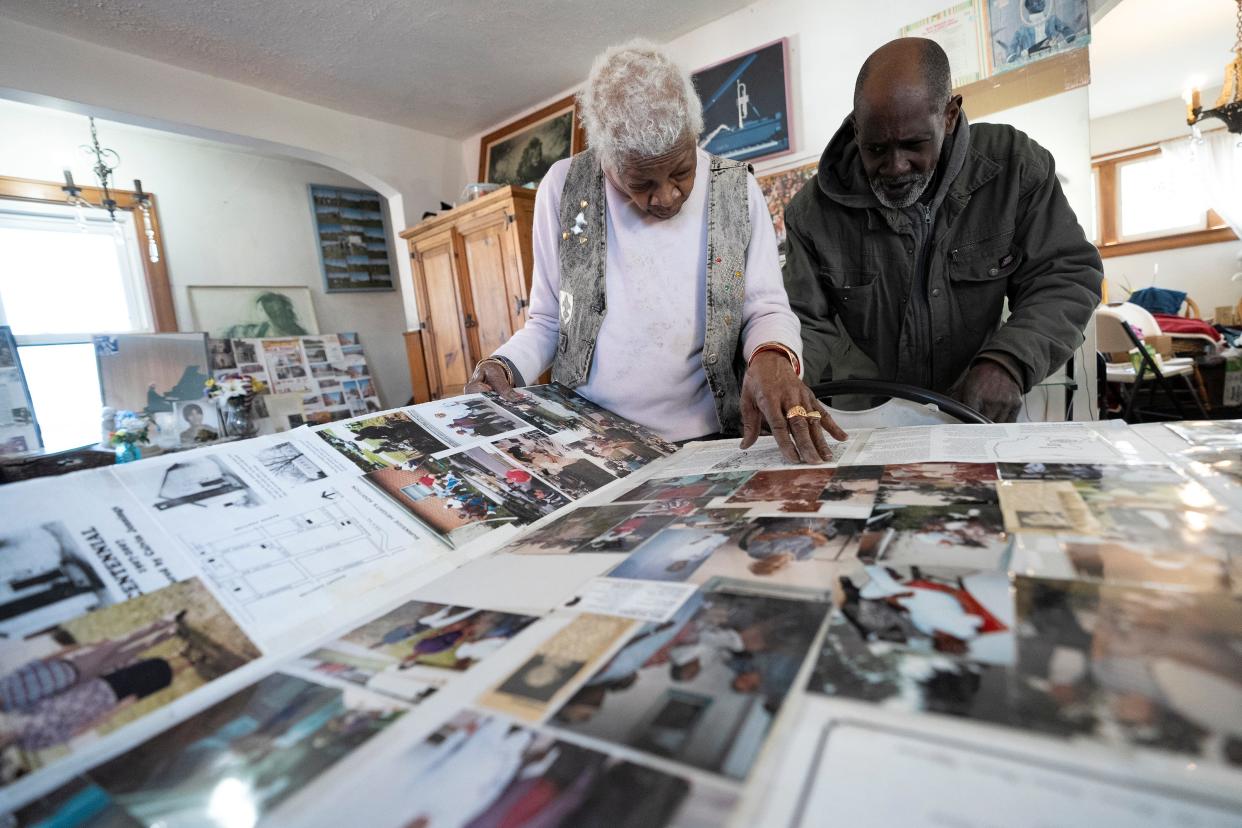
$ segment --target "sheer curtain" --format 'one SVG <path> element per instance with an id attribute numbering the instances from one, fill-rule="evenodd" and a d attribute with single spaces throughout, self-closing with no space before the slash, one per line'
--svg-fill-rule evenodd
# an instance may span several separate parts
<path id="1" fill-rule="evenodd" d="M 1219 214 L 1238 235 L 1242 238 L 1242 136 L 1219 129 L 1198 138 L 1182 138 L 1160 144 L 1163 156 L 1178 165 L 1185 175 L 1199 182 L 1208 196 L 1209 206 Z"/>

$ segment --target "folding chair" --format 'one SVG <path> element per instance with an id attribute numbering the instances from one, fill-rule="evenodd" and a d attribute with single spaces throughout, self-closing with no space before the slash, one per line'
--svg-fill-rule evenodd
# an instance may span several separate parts
<path id="1" fill-rule="evenodd" d="M 1106 364 L 1106 378 L 1108 382 L 1131 387 L 1121 417 L 1128 422 L 1141 422 L 1143 415 L 1160 419 L 1186 419 L 1185 409 L 1168 380 L 1179 376 L 1196 407 L 1200 418 L 1207 418 L 1207 413 L 1191 379 L 1195 371 L 1193 358 L 1164 359 L 1162 368 L 1153 360 L 1130 324 L 1118 313 L 1110 308 L 1099 308 L 1096 313 L 1097 349 L 1104 353 L 1125 353 L 1136 347 L 1141 355 L 1138 370 L 1130 362 Z M 1162 390 L 1178 413 L 1177 417 L 1148 409 L 1136 409 L 1137 399 L 1145 386 L 1148 390 L 1148 407 L 1154 405 L 1157 390 Z"/>

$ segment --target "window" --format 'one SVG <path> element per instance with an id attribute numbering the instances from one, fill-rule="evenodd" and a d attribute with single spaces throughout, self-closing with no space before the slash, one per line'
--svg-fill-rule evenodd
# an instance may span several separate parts
<path id="1" fill-rule="evenodd" d="M 99 439 L 101 397 L 91 336 L 96 333 L 150 331 L 153 326 L 135 228 L 130 213 L 118 210 L 116 223 L 102 210 L 79 211 L 66 205 L 0 200 L 0 324 L 9 324 L 16 339 L 46 449 L 53 451 L 93 443 Z"/>
<path id="2" fill-rule="evenodd" d="M 1233 240 L 1237 238 L 1220 217 L 1209 208 L 1206 193 L 1192 181 L 1181 175 L 1174 164 L 1162 154 L 1158 146 L 1150 145 L 1093 159 L 1093 202 L 1095 241 L 1104 257 L 1116 256 Z"/>

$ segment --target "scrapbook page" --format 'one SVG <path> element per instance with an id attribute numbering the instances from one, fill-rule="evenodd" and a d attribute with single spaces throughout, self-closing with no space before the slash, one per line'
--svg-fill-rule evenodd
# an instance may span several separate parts
<path id="1" fill-rule="evenodd" d="M 0 529 L 7 588 L 1 597 L 4 805 L 29 822 L 144 824 L 194 822 L 228 796 L 245 802 L 254 821 L 307 825 L 326 815 L 384 825 L 715 825 L 744 817 L 756 824 L 807 825 L 829 796 L 847 813 L 860 802 L 817 769 L 839 767 L 860 726 L 824 726 L 824 711 L 843 699 L 883 724 L 885 717 L 987 728 L 1006 774 L 989 776 L 987 796 L 1021 798 L 1021 785 L 1062 777 L 1029 758 L 1030 747 L 1089 746 L 1093 763 L 1141 754 L 1144 768 L 1202 767 L 1199 799 L 1173 785 L 1142 789 L 1152 813 L 1221 814 L 1201 794 L 1234 804 L 1242 703 L 1237 502 L 1199 476 L 1221 472 L 1169 460 L 1129 429 L 1075 425 L 983 427 L 974 441 L 955 427 L 863 433 L 823 467 L 789 467 L 765 443 L 743 452 L 733 440 L 676 447 L 557 386 L 535 386 L 511 401 L 480 394 L 377 412 L 0 491 L 0 506 L 21 519 Z M 334 353 L 326 335 L 254 351 L 269 377 L 299 387 Z M 868 790 L 889 791 L 900 768 L 921 767 L 918 736 L 871 728 L 867 749 L 903 758 L 869 768 Z M 145 735 L 105 754 L 97 745 L 141 720 Z M 1136 787 L 1122 761 L 1100 795 Z M 778 767 L 794 799 L 764 798 Z M 945 743 L 935 748 L 966 761 L 980 749 Z M 936 769 L 947 785 L 970 779 L 970 769 Z M 1048 800 L 1052 816 L 1068 814 L 1072 797 Z M 795 747 L 805 763 L 781 765 Z"/>

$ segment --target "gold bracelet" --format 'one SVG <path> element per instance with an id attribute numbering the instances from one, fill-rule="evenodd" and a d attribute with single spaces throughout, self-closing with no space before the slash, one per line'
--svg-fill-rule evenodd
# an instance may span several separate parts
<path id="1" fill-rule="evenodd" d="M 777 342 L 769 342 L 759 345 L 752 353 L 748 365 L 761 353 L 767 351 L 777 351 L 783 354 L 790 362 L 791 366 L 796 374 L 800 374 L 800 364 L 796 354 L 793 350 L 781 343 Z"/>

